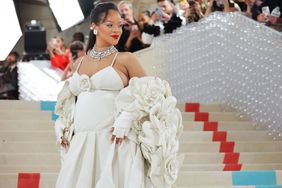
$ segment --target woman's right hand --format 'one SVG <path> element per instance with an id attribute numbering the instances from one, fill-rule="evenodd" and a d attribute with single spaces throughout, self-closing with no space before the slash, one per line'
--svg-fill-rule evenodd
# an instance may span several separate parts
<path id="1" fill-rule="evenodd" d="M 69 143 L 67 139 L 63 136 L 62 136 L 61 139 L 62 140 L 61 142 L 62 148 L 63 146 L 66 150 L 69 146 Z M 63 135 L 65 134 L 65 133 L 68 129 L 65 127 L 63 130 Z"/>
<path id="2" fill-rule="evenodd" d="M 61 137 L 62 141 L 61 144 L 63 148 L 67 149 L 69 147 L 69 143 L 67 139 L 63 136 Z"/>

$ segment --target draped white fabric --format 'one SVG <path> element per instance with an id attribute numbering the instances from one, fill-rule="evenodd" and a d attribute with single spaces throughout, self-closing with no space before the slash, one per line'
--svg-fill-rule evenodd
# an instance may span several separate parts
<path id="1" fill-rule="evenodd" d="M 129 83 L 129 86 L 120 91 L 110 90 L 80 91 L 77 101 L 74 107 L 74 96 L 70 89 L 68 82 L 76 82 L 80 82 L 80 79 L 71 80 L 67 81 L 63 89 L 60 93 L 56 107 L 56 113 L 67 127 L 74 126 L 75 134 L 70 143 L 70 147 L 65 157 L 57 182 L 56 187 L 61 188 L 76 188 L 80 187 L 91 188 L 130 188 L 134 187 L 139 188 L 147 188 L 156 187 L 170 188 L 176 181 L 182 158 L 178 156 L 179 144 L 179 137 L 182 132 L 182 120 L 180 111 L 176 107 L 176 100 L 171 94 L 170 88 L 167 82 L 155 77 L 144 77 L 142 78 L 132 78 Z M 120 145 L 110 142 L 112 127 L 114 127 L 117 135 L 125 135 L 129 138 Z M 79 83 L 76 85 L 83 86 Z"/>

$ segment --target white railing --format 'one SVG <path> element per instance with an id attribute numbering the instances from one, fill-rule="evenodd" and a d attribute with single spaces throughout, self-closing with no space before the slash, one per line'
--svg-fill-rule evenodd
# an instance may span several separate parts
<path id="1" fill-rule="evenodd" d="M 154 65 L 158 71 L 158 75 L 164 75 L 170 83 L 174 93 L 180 102 L 218 102 L 227 104 L 227 106 L 234 108 L 243 115 L 246 115 L 256 122 L 255 126 L 267 127 L 273 135 L 275 139 L 281 138 L 282 128 L 282 34 L 242 15 L 234 13 L 225 14 L 223 13 L 215 13 L 198 23 L 194 23 L 179 29 L 175 33 L 156 38 L 153 45 L 151 54 L 156 54 L 154 59 L 163 59 Z"/>

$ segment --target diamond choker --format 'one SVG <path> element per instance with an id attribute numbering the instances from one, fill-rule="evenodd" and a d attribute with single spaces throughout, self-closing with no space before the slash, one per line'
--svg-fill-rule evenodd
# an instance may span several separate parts
<path id="1" fill-rule="evenodd" d="M 95 46 L 94 46 L 91 51 L 87 52 L 89 53 L 87 54 L 95 60 L 100 61 L 101 59 L 106 57 L 116 52 L 118 52 L 118 50 L 113 46 L 110 47 L 105 50 L 101 51 L 97 51 L 95 50 Z"/>

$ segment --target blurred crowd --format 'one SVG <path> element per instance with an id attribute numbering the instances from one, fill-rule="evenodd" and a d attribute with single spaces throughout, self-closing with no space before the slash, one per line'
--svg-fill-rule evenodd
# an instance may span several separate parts
<path id="1" fill-rule="evenodd" d="M 18 90 L 18 78 L 17 63 L 19 59 L 19 55 L 17 52 L 13 51 L 9 53 L 9 54 L 5 60 L 0 62 L 0 99 L 18 99 L 19 95 Z"/>
<path id="2" fill-rule="evenodd" d="M 282 8 L 282 0 L 180 0 L 176 3 L 172 0 L 156 0 L 157 8 L 150 12 L 149 10 L 140 12 L 138 16 L 133 16 L 135 15 L 132 3 L 129 1 L 120 1 L 117 5 L 124 23 L 122 28 L 123 32 L 121 37 L 117 46 L 118 50 L 122 52 L 126 51 L 133 52 L 149 47 L 152 43 L 155 37 L 173 32 L 178 28 L 200 20 L 215 11 L 230 12 L 238 12 L 253 19 L 265 24 L 282 26 L 282 16 L 281 12 Z M 86 54 L 86 46 L 84 33 L 80 32 L 75 32 L 72 37 L 71 43 L 66 47 L 63 37 L 55 36 L 49 40 L 47 50 L 49 54 L 52 67 L 62 70 L 62 80 L 69 78 L 73 72 L 73 62 L 78 58 Z M 19 59 L 19 54 L 16 52 L 11 52 L 4 62 L 0 62 L 0 99 L 18 99 L 17 72 L 17 62 Z"/>

